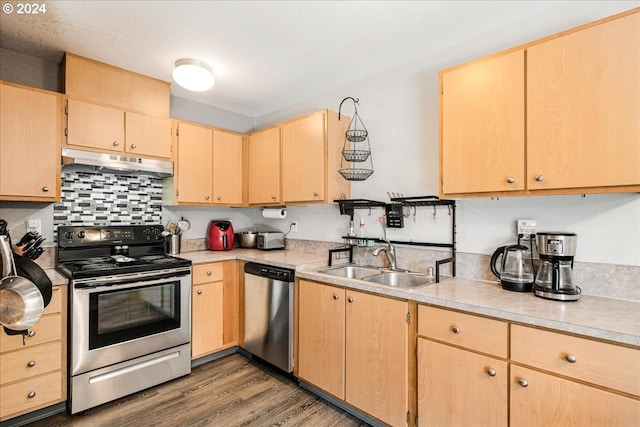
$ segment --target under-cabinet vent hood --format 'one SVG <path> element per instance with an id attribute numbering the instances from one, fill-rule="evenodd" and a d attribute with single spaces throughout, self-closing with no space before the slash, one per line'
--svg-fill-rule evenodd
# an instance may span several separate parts
<path id="1" fill-rule="evenodd" d="M 62 148 L 62 164 L 63 168 L 73 165 L 81 165 L 81 169 L 88 169 L 100 172 L 122 174 L 127 174 L 148 175 L 160 178 L 168 177 L 173 175 L 173 162 L 132 157 L 122 154 L 114 154 L 102 153 Z"/>

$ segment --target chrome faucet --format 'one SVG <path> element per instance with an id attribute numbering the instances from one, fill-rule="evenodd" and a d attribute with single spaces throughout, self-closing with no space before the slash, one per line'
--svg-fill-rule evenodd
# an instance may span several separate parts
<path id="1" fill-rule="evenodd" d="M 391 244 L 389 240 L 386 240 L 387 246 L 386 248 L 382 247 L 378 247 L 374 249 L 373 254 L 375 256 L 379 256 L 380 252 L 384 252 L 386 254 L 389 264 L 389 268 L 392 270 L 397 270 L 396 260 L 396 256 L 395 247 Z"/>

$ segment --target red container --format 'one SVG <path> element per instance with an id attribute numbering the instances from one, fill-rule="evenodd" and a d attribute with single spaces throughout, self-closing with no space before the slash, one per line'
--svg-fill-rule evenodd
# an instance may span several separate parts
<path id="1" fill-rule="evenodd" d="M 212 220 L 209 224 L 207 231 L 206 241 L 208 249 L 217 251 L 230 250 L 234 247 L 234 238 L 235 240 L 233 227 L 231 222 L 227 220 Z"/>

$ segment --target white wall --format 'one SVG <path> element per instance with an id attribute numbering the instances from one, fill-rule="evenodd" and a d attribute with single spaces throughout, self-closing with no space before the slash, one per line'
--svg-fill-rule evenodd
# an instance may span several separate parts
<path id="1" fill-rule="evenodd" d="M 340 101 L 348 95 L 360 99 L 359 113 L 370 135 L 375 172 L 367 181 L 352 183 L 352 197 L 387 201 L 387 191 L 403 193 L 407 196 L 438 194 L 438 70 L 632 8 L 637 2 L 588 2 L 559 2 L 557 6 L 543 15 L 514 23 L 458 45 L 450 46 L 422 59 L 339 88 L 320 97 L 306 101 L 258 118 L 255 125 L 259 128 L 299 115 L 327 107 L 337 111 Z M 570 231 L 578 233 L 577 261 L 640 266 L 640 194 L 615 194 L 611 195 L 564 196 L 488 199 L 466 199 L 458 201 L 457 230 L 458 249 L 463 252 L 489 254 L 499 245 L 515 240 L 515 219 L 530 218 L 538 221 L 540 231 Z M 348 227 L 348 216 L 340 217 L 336 207 L 290 208 L 288 219 L 300 220 L 300 231 L 290 237 L 337 241 Z M 435 225 L 428 209 L 420 207 L 415 224 L 410 217 L 404 230 L 389 230 L 390 238 L 398 240 L 425 240 L 446 239 L 447 227 L 444 215 L 438 215 Z M 349 116 L 354 110 L 346 101 L 342 111 Z M 357 215 L 364 214 L 367 224 L 375 222 L 375 217 L 368 220 L 368 212 L 358 211 Z"/>

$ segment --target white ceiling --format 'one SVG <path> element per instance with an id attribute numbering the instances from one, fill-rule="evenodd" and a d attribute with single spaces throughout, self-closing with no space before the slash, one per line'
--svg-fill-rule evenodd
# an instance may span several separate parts
<path id="1" fill-rule="evenodd" d="M 350 82 L 425 56 L 432 52 L 463 41 L 506 24 L 544 11 L 565 2 L 543 1 L 46 1 L 46 13 L 35 15 L 0 14 L 0 47 L 56 61 L 67 51 L 170 82 L 174 60 L 190 57 L 205 61 L 213 67 L 216 80 L 215 88 L 203 93 L 191 93 L 172 83 L 171 94 L 252 117 L 257 117 L 322 94 Z"/>

